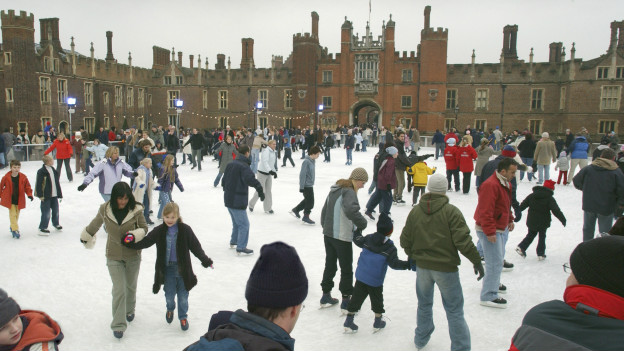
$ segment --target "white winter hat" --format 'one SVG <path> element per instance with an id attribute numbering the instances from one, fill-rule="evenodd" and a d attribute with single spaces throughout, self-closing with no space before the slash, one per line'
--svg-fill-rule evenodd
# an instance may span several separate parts
<path id="1" fill-rule="evenodd" d="M 427 189 L 432 193 L 445 194 L 447 190 L 448 186 L 448 184 L 447 180 L 445 176 L 439 173 L 436 173 L 430 177 L 428 182 Z"/>
<path id="2" fill-rule="evenodd" d="M 454 146 L 456 143 L 456 139 L 454 138 L 450 138 L 447 140 L 447 144 L 450 146 Z"/>
<path id="3" fill-rule="evenodd" d="M 542 134 L 542 138 L 549 138 L 549 133 L 547 132 L 543 132 Z"/>

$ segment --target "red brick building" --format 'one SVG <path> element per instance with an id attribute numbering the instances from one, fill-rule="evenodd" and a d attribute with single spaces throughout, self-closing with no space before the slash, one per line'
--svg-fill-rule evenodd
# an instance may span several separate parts
<path id="1" fill-rule="evenodd" d="M 250 37 L 241 39 L 242 59 L 237 69 L 220 53 L 213 68 L 208 67 L 208 60 L 190 55 L 185 66 L 183 53 L 154 46 L 152 68 L 133 67 L 131 55 L 121 64 L 112 51 L 113 32 L 107 32 L 107 54 L 105 60 L 95 59 L 93 45 L 88 56 L 74 51 L 73 38 L 67 50 L 59 41 L 59 18 L 40 19 L 40 40 L 35 42 L 34 16 L 25 12 L 2 11 L 2 40 L 0 64 L 0 128 L 27 129 L 30 135 L 49 121 L 61 130 L 70 128 L 67 97 L 77 97 L 77 104 L 71 118 L 72 130 L 83 124 L 91 132 L 98 126 L 133 126 L 145 128 L 152 124 L 175 124 L 187 127 L 211 128 L 228 124 L 234 127 L 260 125 L 300 126 L 318 123 L 327 128 L 345 124 L 377 123 L 390 128 L 415 125 L 424 133 L 457 124 L 463 128 L 467 123 L 486 130 L 500 124 L 504 130 L 529 128 L 534 131 L 563 132 L 567 127 L 575 130 L 585 125 L 593 135 L 610 130 L 618 131 L 623 118 L 621 98 L 624 81 L 624 21 L 611 23 L 611 38 L 607 53 L 588 62 L 575 57 L 573 43 L 567 60 L 566 50 L 560 42 L 551 44 L 549 62 L 533 62 L 531 53 L 528 62 L 519 59 L 516 50 L 518 26 L 505 26 L 501 62 L 477 64 L 475 55 L 470 64 L 447 64 L 448 30 L 430 27 L 430 7 L 426 6 L 420 43 L 414 52 L 395 52 L 395 24 L 391 17 L 382 26 L 380 35 L 375 38 L 367 24 L 364 36 L 353 35 L 353 24 L 345 18 L 340 31 L 341 50 L 333 55 L 320 45 L 318 34 L 319 15 L 312 11 L 311 32 L 293 35 L 293 49 L 289 57 L 274 56 L 270 68 L 256 68 L 254 61 L 254 41 Z M 176 99 L 185 101 L 181 113 L 175 108 Z M 263 107 L 257 115 L 256 102 L 262 102 Z M 316 113 L 320 104 L 324 105 L 323 113 Z"/>

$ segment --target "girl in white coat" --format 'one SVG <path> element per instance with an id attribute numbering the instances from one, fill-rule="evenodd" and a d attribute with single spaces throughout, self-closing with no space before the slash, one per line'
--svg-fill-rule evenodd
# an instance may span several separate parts
<path id="1" fill-rule="evenodd" d="M 155 223 L 149 218 L 149 214 L 152 201 L 152 192 L 156 186 L 156 185 L 151 174 L 152 170 L 152 158 L 145 158 L 140 162 L 140 166 L 135 170 L 138 174 L 135 178 L 132 191 L 135 198 L 139 201 L 141 201 L 144 207 L 144 215 L 147 225 L 152 225 Z"/>

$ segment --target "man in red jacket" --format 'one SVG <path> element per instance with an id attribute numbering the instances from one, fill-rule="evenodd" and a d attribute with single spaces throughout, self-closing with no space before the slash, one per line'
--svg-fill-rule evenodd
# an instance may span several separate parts
<path id="1" fill-rule="evenodd" d="M 564 271 L 571 273 L 567 280 L 563 300 L 554 300 L 542 303 L 529 310 L 523 319 L 522 324 L 513 337 L 509 351 L 547 350 L 598 350 L 602 351 L 621 350 L 624 344 L 624 236 L 606 236 L 580 243 L 571 254 L 569 266 L 564 264 Z"/>
<path id="2" fill-rule="evenodd" d="M 514 229 L 513 216 L 510 211 L 511 203 L 511 181 L 515 176 L 518 164 L 513 158 L 505 158 L 498 163 L 497 171 L 489 178 L 482 183 L 478 195 L 478 203 L 474 216 L 477 234 L 482 244 L 486 270 L 486 274 L 483 283 L 480 298 L 482 306 L 501 308 L 507 308 L 507 301 L 499 296 L 499 292 L 505 292 L 506 288 L 500 284 L 500 275 L 502 271 L 506 243 L 510 231 Z"/>

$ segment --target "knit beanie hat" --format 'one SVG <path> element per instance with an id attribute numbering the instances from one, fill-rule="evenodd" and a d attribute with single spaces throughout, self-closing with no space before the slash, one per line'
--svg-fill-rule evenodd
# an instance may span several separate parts
<path id="1" fill-rule="evenodd" d="M 503 149 L 501 154 L 506 157 L 512 158 L 515 157 L 517 152 L 516 151 L 514 147 L 510 145 L 506 145 Z"/>
<path id="2" fill-rule="evenodd" d="M 378 219 L 377 226 L 377 233 L 387 236 L 391 235 L 393 231 L 393 223 L 389 216 L 385 213 L 381 213 Z"/>
<path id="3" fill-rule="evenodd" d="M 542 138 L 549 138 L 549 133 L 547 132 L 543 132 L 542 134 Z"/>
<path id="4" fill-rule="evenodd" d="M 445 176 L 440 173 L 437 173 L 432 175 L 429 179 L 427 187 L 430 193 L 446 194 L 446 193 L 448 186 L 448 182 Z"/>
<path id="5" fill-rule="evenodd" d="M 273 308 L 284 308 L 299 305 L 304 301 L 308 293 L 308 281 L 304 267 L 294 247 L 288 245 L 282 242 L 276 242 L 262 246 L 260 251 L 260 255 L 252 270 L 246 286 L 245 297 L 249 304 L 262 307 Z"/>
<path id="6" fill-rule="evenodd" d="M 367 172 L 364 168 L 358 167 L 353 170 L 349 178 L 349 180 L 355 180 L 367 182 L 368 180 L 368 176 Z"/>
<path id="7" fill-rule="evenodd" d="M 624 237 L 610 235 L 590 240 L 579 244 L 574 250 L 570 257 L 570 265 L 573 273 L 577 281 L 581 284 L 595 287 L 615 294 L 624 297 Z"/>
<path id="8" fill-rule="evenodd" d="M 450 138 L 447 140 L 447 144 L 450 146 L 454 146 L 456 143 L 456 139 L 454 138 Z"/>
<path id="9" fill-rule="evenodd" d="M 543 184 L 544 187 L 554 191 L 555 187 L 555 182 L 553 180 L 547 179 L 549 180 L 545 180 Z"/>
<path id="10" fill-rule="evenodd" d="M 398 149 L 396 147 L 392 146 L 389 147 L 385 149 L 388 154 L 393 155 L 397 154 L 398 153 Z"/>
<path id="11" fill-rule="evenodd" d="M 16 316 L 18 315 L 21 310 L 20 306 L 17 303 L 13 298 L 9 297 L 5 290 L 0 288 L 0 327 L 4 326 Z"/>

